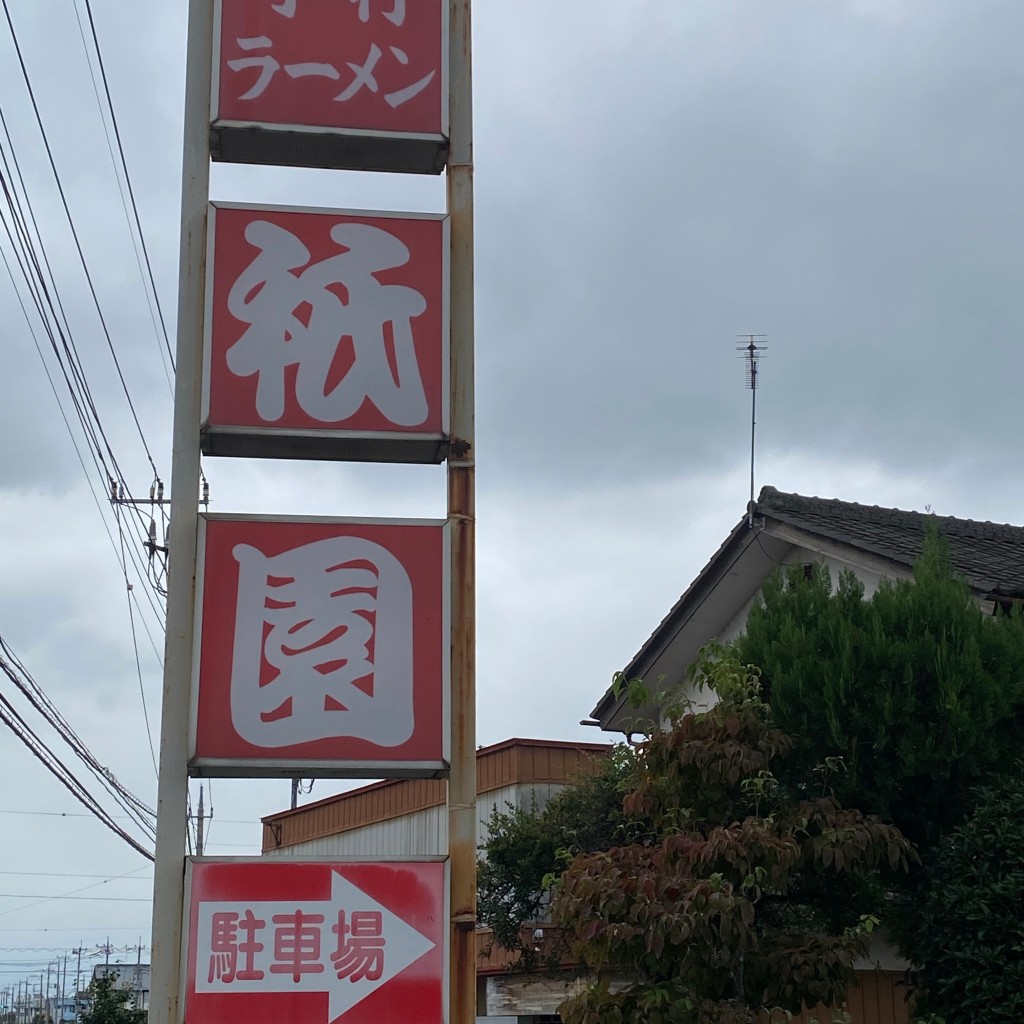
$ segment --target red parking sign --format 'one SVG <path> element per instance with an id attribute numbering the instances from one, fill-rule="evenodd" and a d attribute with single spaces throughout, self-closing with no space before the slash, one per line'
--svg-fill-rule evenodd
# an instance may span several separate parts
<path id="1" fill-rule="evenodd" d="M 409 1024 L 443 1024 L 447 925 L 446 867 L 443 861 L 366 863 L 196 859 L 188 862 L 188 951 L 185 1011 L 188 1024 L 218 1024 L 229 1019 L 255 1024 L 372 1024 L 394 1020 Z"/>

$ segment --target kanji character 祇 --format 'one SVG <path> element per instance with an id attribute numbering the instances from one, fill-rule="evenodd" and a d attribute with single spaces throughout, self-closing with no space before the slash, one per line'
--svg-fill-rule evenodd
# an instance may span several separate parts
<path id="1" fill-rule="evenodd" d="M 294 982 L 299 983 L 303 974 L 324 972 L 324 966 L 320 963 L 321 951 L 321 933 L 318 926 L 325 920 L 322 914 L 305 914 L 299 909 L 290 914 L 276 915 L 272 919 L 275 926 L 274 949 L 274 960 L 269 969 L 271 973 L 291 974 Z"/>
<path id="2" fill-rule="evenodd" d="M 383 925 L 382 914 L 378 911 L 354 911 L 347 925 L 345 910 L 339 910 L 338 923 L 331 928 L 338 937 L 337 949 L 330 955 L 339 979 L 347 978 L 354 983 L 364 979 L 378 981 L 383 974 L 386 941 L 383 935 Z"/>
<path id="3" fill-rule="evenodd" d="M 414 724 L 412 677 L 412 584 L 402 563 L 384 547 L 360 537 L 338 535 L 268 557 L 252 545 L 238 544 L 232 551 L 239 568 L 231 685 L 231 721 L 241 738 L 260 747 L 273 748 L 332 737 L 356 736 L 384 746 L 396 746 L 410 739 Z M 266 663 L 275 673 L 268 679 L 262 668 Z"/>
<path id="4" fill-rule="evenodd" d="M 329 233 L 340 252 L 314 264 L 304 242 L 286 229 L 266 221 L 254 220 L 245 227 L 245 238 L 259 253 L 231 287 L 227 305 L 232 315 L 248 327 L 227 352 L 228 369 L 239 377 L 257 376 L 255 403 L 259 417 L 268 422 L 278 421 L 286 411 L 286 368 L 296 366 L 294 389 L 297 404 L 309 416 L 324 423 L 339 423 L 353 416 L 367 399 L 396 426 L 415 426 L 427 419 L 428 407 L 416 354 L 412 321 L 428 307 L 424 296 L 409 286 L 379 283 L 377 273 L 406 265 L 411 255 L 404 242 L 375 225 L 338 222 Z M 339 381 L 329 387 L 336 356 L 344 339 L 351 339 L 353 358 Z M 388 334 L 393 342 L 394 369 L 389 359 Z"/>
<path id="5" fill-rule="evenodd" d="M 264 977 L 264 971 L 256 970 L 254 965 L 255 955 L 264 949 L 264 944 L 255 940 L 255 933 L 265 927 L 266 921 L 255 917 L 251 910 L 247 910 L 241 918 L 234 912 L 213 913 L 210 940 L 210 961 L 208 982 L 218 979 L 225 984 L 231 984 L 236 979 L 240 981 L 259 980 Z M 239 954 L 243 957 L 242 968 L 238 970 Z M 239 942 L 239 930 L 245 935 Z"/>

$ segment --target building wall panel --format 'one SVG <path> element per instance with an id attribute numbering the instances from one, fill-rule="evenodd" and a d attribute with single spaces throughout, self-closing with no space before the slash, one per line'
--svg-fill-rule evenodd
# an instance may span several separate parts
<path id="1" fill-rule="evenodd" d="M 301 845 L 345 831 L 360 829 L 382 822 L 444 805 L 447 787 L 443 780 L 409 779 L 384 781 L 271 816 L 264 820 L 263 848 L 266 853 Z M 478 793 L 487 797 L 489 807 L 502 806 L 503 794 L 518 784 L 528 788 L 535 783 L 539 803 L 545 803 L 554 789 L 574 780 L 582 767 L 589 765 L 593 758 L 606 755 L 611 746 L 604 744 L 586 744 L 570 745 L 540 740 L 510 740 L 478 752 L 477 761 Z"/>

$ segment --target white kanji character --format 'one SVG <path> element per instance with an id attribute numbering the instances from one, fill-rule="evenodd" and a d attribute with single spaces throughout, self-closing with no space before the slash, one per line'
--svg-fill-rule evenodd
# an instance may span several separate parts
<path id="1" fill-rule="evenodd" d="M 257 98 L 265 92 L 272 79 L 281 66 L 277 60 L 270 54 L 235 59 L 227 61 L 227 66 L 233 71 L 241 71 L 250 68 L 259 68 L 260 72 L 255 83 L 247 92 L 239 97 L 242 101 Z M 268 49 L 273 45 L 271 39 L 265 36 L 241 38 L 236 39 L 239 46 L 247 52 L 259 49 Z"/>
<path id="2" fill-rule="evenodd" d="M 428 86 L 435 76 L 436 71 L 431 71 L 428 75 L 409 86 L 393 92 L 385 94 L 385 99 L 392 108 L 396 108 L 420 93 Z M 401 49 L 394 46 L 389 46 L 390 51 L 397 61 L 404 66 L 409 64 L 409 56 Z"/>
<path id="3" fill-rule="evenodd" d="M 336 81 L 340 78 L 340 73 L 332 64 L 313 62 L 304 62 L 286 65 L 283 68 L 290 78 L 295 79 L 306 77 L 321 77 Z"/>
<path id="4" fill-rule="evenodd" d="M 394 6 L 390 12 L 383 12 L 383 16 L 397 26 L 401 26 L 404 22 L 406 10 L 406 0 L 394 0 Z M 369 21 L 370 13 L 370 0 L 350 0 L 351 3 L 358 5 L 358 14 L 360 21 L 365 23 Z"/>
<path id="5" fill-rule="evenodd" d="M 411 256 L 403 241 L 373 225 L 340 223 L 331 228 L 331 237 L 342 252 L 310 266 L 311 253 L 294 234 L 270 222 L 255 220 L 247 225 L 244 238 L 260 252 L 229 290 L 228 309 L 235 318 L 249 327 L 227 352 L 227 366 L 236 376 L 257 376 L 256 410 L 263 421 L 279 421 L 286 411 L 286 367 L 297 366 L 294 385 L 296 401 L 306 414 L 322 422 L 339 423 L 354 416 L 368 399 L 393 425 L 410 427 L 424 423 L 429 411 L 416 354 L 412 320 L 428 308 L 423 294 L 408 286 L 379 283 L 375 274 L 405 265 Z M 348 337 L 355 358 L 331 389 L 328 385 L 340 345 Z M 387 351 L 389 333 L 394 357 L 393 368 Z M 338 286 L 343 287 L 347 302 L 338 295 Z"/>
<path id="6" fill-rule="evenodd" d="M 274 748 L 327 738 L 351 736 L 389 747 L 405 743 L 414 731 L 412 585 L 404 566 L 389 550 L 362 537 L 334 536 L 268 557 L 251 545 L 239 544 L 232 551 L 239 568 L 231 681 L 232 725 L 243 739 L 259 747 Z M 268 681 L 263 666 L 268 665 L 274 673 Z"/>
<path id="7" fill-rule="evenodd" d="M 367 57 L 363 64 L 346 62 L 348 67 L 353 71 L 353 81 L 334 100 L 343 102 L 348 101 L 363 89 L 375 94 L 379 92 L 379 85 L 374 72 L 383 54 L 380 48 L 372 43 Z M 384 94 L 384 98 L 392 108 L 397 108 L 423 91 L 432 82 L 436 75 L 436 69 L 409 86 Z M 404 66 L 408 65 L 410 59 L 405 51 L 390 45 L 389 50 L 396 60 Z"/>
<path id="8" fill-rule="evenodd" d="M 367 58 L 362 65 L 352 62 L 346 62 L 348 67 L 353 71 L 354 77 L 352 82 L 335 99 L 343 102 L 350 99 L 364 88 L 375 94 L 380 90 L 373 72 L 382 55 L 381 49 L 375 44 L 371 44 Z"/>
<path id="9" fill-rule="evenodd" d="M 281 2 L 271 4 L 271 8 L 276 12 L 288 18 L 295 17 L 297 0 L 281 0 Z"/>

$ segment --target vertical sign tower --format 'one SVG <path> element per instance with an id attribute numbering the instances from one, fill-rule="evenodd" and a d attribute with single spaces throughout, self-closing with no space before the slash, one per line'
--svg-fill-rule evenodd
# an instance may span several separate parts
<path id="1" fill-rule="evenodd" d="M 475 1018 L 475 510 L 471 0 L 190 0 L 186 94 L 168 608 L 155 870 L 151 1020 L 155 1024 L 212 1024 L 241 1015 L 252 1024 L 399 1018 L 420 1024 L 469 1024 Z M 337 777 L 448 777 L 449 854 L 434 862 L 397 859 L 266 864 L 258 858 L 186 858 L 188 780 L 190 776 L 293 777 L 312 774 Z M 448 507 L 444 521 L 199 514 L 200 451 L 211 456 L 446 464 Z M 210 161 L 447 175 L 447 214 L 271 207 L 208 202 Z"/>

